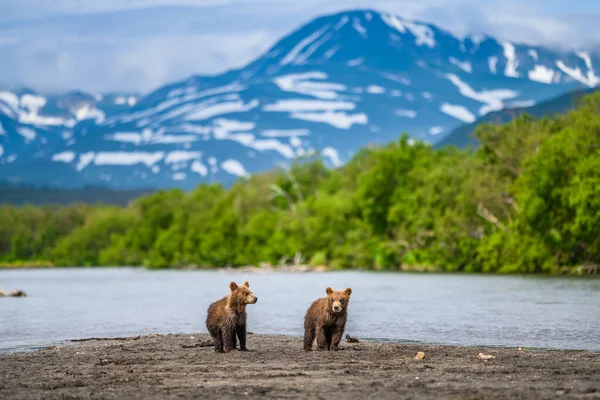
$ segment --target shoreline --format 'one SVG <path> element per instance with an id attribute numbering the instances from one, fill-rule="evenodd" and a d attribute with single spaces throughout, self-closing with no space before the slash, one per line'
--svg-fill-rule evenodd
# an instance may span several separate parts
<path id="1" fill-rule="evenodd" d="M 0 264 L 0 271 L 37 270 L 53 270 L 76 269 L 86 270 L 91 269 L 119 269 L 123 268 L 142 269 L 149 271 L 202 271 L 224 273 L 245 273 L 258 274 L 281 273 L 315 273 L 340 272 L 398 273 L 409 274 L 443 275 L 496 276 L 501 276 L 505 277 L 512 276 L 535 277 L 564 277 L 600 279 L 600 273 L 588 271 L 580 268 L 554 273 L 525 273 L 521 272 L 509 273 L 488 273 L 484 272 L 446 271 L 439 269 L 418 268 L 409 266 L 398 269 L 379 270 L 362 268 L 354 268 L 338 269 L 324 265 L 312 266 L 304 264 L 275 266 L 269 265 L 262 265 L 258 266 L 250 265 L 235 267 L 217 267 L 205 268 L 194 266 L 188 266 L 165 268 L 153 268 L 141 265 L 87 266 L 65 266 L 17 264 L 17 265 Z"/>
<path id="2" fill-rule="evenodd" d="M 321 395 L 348 398 L 390 398 L 407 397 L 431 399 L 446 398 L 600 398 L 600 354 L 583 350 L 540 350 L 483 346 L 461 346 L 384 342 L 359 339 L 357 344 L 343 339 L 338 352 L 302 351 L 302 337 L 248 334 L 248 352 L 215 353 L 208 334 L 186 334 L 150 335 L 108 340 L 84 340 L 39 350 L 0 355 L 0 398 L 164 398 L 185 397 L 230 398 L 240 396 L 254 398 L 313 398 Z M 419 352 L 424 352 L 424 359 L 414 359 Z"/>
<path id="3" fill-rule="evenodd" d="M 600 356 L 600 349 L 539 347 L 485 344 L 456 344 L 436 342 L 382 338 L 369 338 L 360 338 L 360 342 L 387 345 L 460 348 L 467 350 L 484 348 L 492 350 L 515 350 L 553 352 L 569 353 L 568 352 L 596 354 Z M 146 332 L 131 336 L 113 337 L 90 337 L 74 338 L 50 341 L 46 344 L 32 345 L 24 345 L 20 350 L 4 350 L 0 349 L 0 357 L 13 354 L 19 354 L 36 352 L 81 345 L 83 343 L 90 342 L 130 341 L 150 337 L 204 337 L 207 341 L 209 338 L 208 333 L 201 332 L 185 333 L 180 332 L 154 333 L 148 333 Z M 247 333 L 256 337 L 278 338 L 282 338 L 302 340 L 302 336 L 294 335 L 271 333 L 264 333 L 256 334 L 252 332 Z M 348 341 L 343 338 L 341 343 L 345 343 Z"/>

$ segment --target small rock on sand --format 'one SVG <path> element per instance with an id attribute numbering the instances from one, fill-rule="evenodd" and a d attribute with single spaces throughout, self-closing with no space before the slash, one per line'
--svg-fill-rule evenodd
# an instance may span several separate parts
<path id="1" fill-rule="evenodd" d="M 420 352 L 417 353 L 415 357 L 416 360 L 420 360 L 424 359 L 425 355 L 425 353 L 420 351 Z"/>
<path id="2" fill-rule="evenodd" d="M 486 355 L 482 353 L 479 353 L 478 356 L 478 358 L 483 360 L 485 361 L 496 358 L 495 356 L 491 355 Z"/>
<path id="3" fill-rule="evenodd" d="M 350 343 L 358 343 L 359 341 L 360 340 L 355 337 L 351 336 L 347 334 L 346 337 L 346 341 Z"/>

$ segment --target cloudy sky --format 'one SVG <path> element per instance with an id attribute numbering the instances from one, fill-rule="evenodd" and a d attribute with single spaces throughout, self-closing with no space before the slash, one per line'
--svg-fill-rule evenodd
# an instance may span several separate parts
<path id="1" fill-rule="evenodd" d="M 318 15 L 353 8 L 372 8 L 393 13 L 403 17 L 431 22 L 456 34 L 483 33 L 514 41 L 571 49 L 575 48 L 600 49 L 600 0 L 406 0 L 108 0 L 0 0 L 0 9 L 0 86 L 25 85 L 39 91 L 49 92 L 78 89 L 101 92 L 116 91 L 146 92 L 166 83 L 197 73 L 210 74 L 241 66 L 265 50 L 281 37 Z"/>

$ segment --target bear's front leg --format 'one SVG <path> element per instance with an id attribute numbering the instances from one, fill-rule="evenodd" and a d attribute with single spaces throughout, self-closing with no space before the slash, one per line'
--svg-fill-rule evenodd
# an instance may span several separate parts
<path id="1" fill-rule="evenodd" d="M 233 335 L 235 335 L 235 331 L 232 329 L 227 328 L 229 329 L 223 329 L 223 347 L 225 352 L 229 352 L 233 350 Z"/>
<path id="2" fill-rule="evenodd" d="M 237 337 L 239 338 L 240 346 L 240 351 L 249 351 L 246 347 L 246 325 L 244 324 L 239 326 L 236 329 Z"/>
<path id="3" fill-rule="evenodd" d="M 337 329 L 333 332 L 330 349 L 332 351 L 336 351 L 338 350 L 338 346 L 341 340 L 342 336 L 342 331 L 341 331 Z"/>
<path id="4" fill-rule="evenodd" d="M 340 325 L 336 325 L 332 327 L 332 335 L 330 351 L 336 351 L 338 350 L 338 346 L 340 342 L 343 335 L 343 333 L 345 329 L 345 323 Z"/>
<path id="5" fill-rule="evenodd" d="M 325 329 L 324 327 L 318 327 L 317 330 L 316 334 L 317 338 L 317 349 L 321 351 L 323 351 L 327 350 L 327 341 Z"/>

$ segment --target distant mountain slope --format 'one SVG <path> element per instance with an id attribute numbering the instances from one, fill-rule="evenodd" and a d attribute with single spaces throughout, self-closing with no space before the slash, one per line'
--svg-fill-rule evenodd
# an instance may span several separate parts
<path id="1" fill-rule="evenodd" d="M 487 123 L 493 123 L 502 124 L 510 121 L 522 114 L 528 114 L 538 118 L 566 112 L 577 107 L 584 96 L 600 89 L 596 89 L 580 90 L 561 95 L 553 99 L 528 107 L 522 107 L 508 108 L 487 114 L 471 124 L 464 124 L 457 128 L 441 140 L 435 144 L 435 148 L 441 148 L 447 146 L 454 146 L 462 148 L 472 145 L 477 145 L 477 140 L 473 135 L 478 126 Z"/>
<path id="2" fill-rule="evenodd" d="M 141 196 L 151 193 L 151 190 L 113 190 L 101 187 L 86 187 L 74 189 L 64 189 L 39 186 L 20 185 L 16 185 L 0 182 L 0 205 L 4 204 L 23 205 L 27 204 L 36 205 L 66 204 L 83 203 L 89 204 L 100 203 L 105 204 L 126 205 L 131 201 Z"/>
<path id="3" fill-rule="evenodd" d="M 367 10 L 357 10 L 319 17 L 291 33 L 246 67 L 215 76 L 196 76 L 162 87 L 142 98 L 103 98 L 83 94 L 69 97 L 71 106 L 58 106 L 59 101 L 38 95 L 0 92 L 0 178 L 12 182 L 39 183 L 61 187 L 108 185 L 114 188 L 190 188 L 202 182 L 218 181 L 227 184 L 238 178 L 283 164 L 307 154 L 321 154 L 331 167 L 344 163 L 360 148 L 371 143 L 384 143 L 397 138 L 402 131 L 436 144 L 461 124 L 474 122 L 483 115 L 508 107 L 531 105 L 583 87 L 592 87 L 600 81 L 594 68 L 600 61 L 597 55 L 584 52 L 563 52 L 545 48 L 515 44 L 486 36 L 459 38 L 430 24 L 406 20 L 393 15 Z"/>

